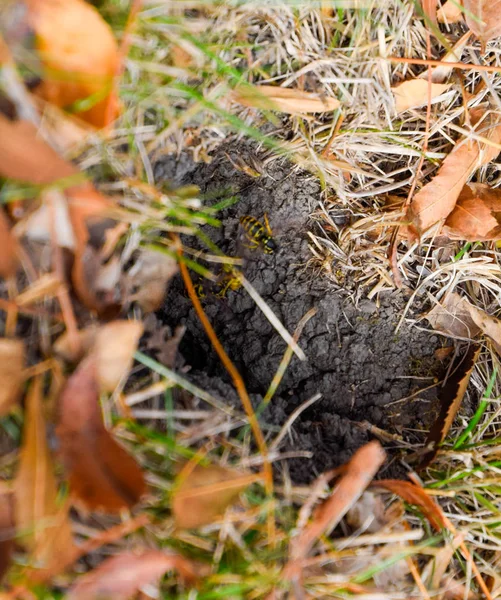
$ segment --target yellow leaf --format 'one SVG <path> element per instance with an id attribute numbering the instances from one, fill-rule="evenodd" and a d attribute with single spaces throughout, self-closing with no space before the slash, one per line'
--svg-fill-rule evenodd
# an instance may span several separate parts
<path id="1" fill-rule="evenodd" d="M 15 339 L 0 338 L 0 416 L 7 414 L 13 405 L 18 399 L 21 392 L 24 379 L 23 372 L 25 364 L 25 356 L 24 345 L 21 340 Z"/>
<path id="2" fill-rule="evenodd" d="M 173 493 L 172 502 L 172 508 L 177 525 L 182 528 L 195 528 L 213 522 L 224 513 L 226 509 L 248 485 L 262 479 L 261 474 L 243 474 L 237 471 L 215 465 L 207 466 L 196 465 L 185 477 L 181 472 L 178 486 Z"/>
<path id="3" fill-rule="evenodd" d="M 392 90 L 395 100 L 396 109 L 398 113 L 402 112 L 412 107 L 417 107 L 427 104 L 428 100 L 428 81 L 421 79 L 413 79 L 402 83 L 392 88 Z M 431 83 L 431 103 L 440 102 L 440 96 L 450 88 L 451 84 Z"/>
<path id="4" fill-rule="evenodd" d="M 73 547 L 67 503 L 61 503 L 58 498 L 58 488 L 54 472 L 52 460 L 46 441 L 46 428 L 42 409 L 41 380 L 36 377 L 32 383 L 26 399 L 26 412 L 19 466 L 15 481 L 15 516 L 20 543 L 30 551 L 32 562 L 39 568 L 49 569 L 57 564 Z"/>

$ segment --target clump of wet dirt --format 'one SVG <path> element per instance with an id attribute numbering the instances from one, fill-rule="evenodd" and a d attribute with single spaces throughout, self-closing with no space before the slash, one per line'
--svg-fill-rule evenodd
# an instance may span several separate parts
<path id="1" fill-rule="evenodd" d="M 313 307 L 318 311 L 304 329 L 299 343 L 309 360 L 302 362 L 294 356 L 276 394 L 262 418 L 263 423 L 281 426 L 298 406 L 318 392 L 323 398 L 304 411 L 294 423 L 281 449 L 313 452 L 313 459 L 298 458 L 288 462 L 291 477 L 298 482 L 311 480 L 316 474 L 345 462 L 356 449 L 369 440 L 371 434 L 358 423 L 366 422 L 394 434 L 402 433 L 411 441 L 422 441 L 430 420 L 429 407 L 437 392 L 415 393 L 431 384 L 439 366 L 432 356 L 440 341 L 433 334 L 404 325 L 396 334 L 395 329 L 405 302 L 399 293 L 389 293 L 381 298 L 379 307 L 372 301 L 362 300 L 357 308 L 341 287 L 313 274 L 307 264 L 311 256 L 306 232 L 314 226 L 309 216 L 320 200 L 320 186 L 314 177 L 296 169 L 286 162 L 274 161 L 261 177 L 254 178 L 234 166 L 238 161 L 253 164 L 252 150 L 248 146 L 227 144 L 221 147 L 211 164 L 194 163 L 184 154 L 178 161 L 170 156 L 155 165 L 156 181 L 169 180 L 177 185 L 197 184 L 205 196 L 219 201 L 225 189 L 239 190 L 240 201 L 219 213 L 221 228 L 204 228 L 204 232 L 229 256 L 242 256 L 244 274 L 289 331 L 293 332 L 301 318 Z M 229 290 L 222 299 L 209 289 L 202 289 L 205 310 L 220 340 L 242 375 L 256 403 L 264 396 L 287 346 L 254 302 L 243 289 Z M 188 376 L 210 391 L 217 392 L 229 379 L 214 352 L 179 279 L 171 285 L 166 305 L 159 317 L 170 326 L 185 325 L 186 331 L 179 350 L 191 370 Z M 279 248 L 272 254 L 265 254 L 260 248 L 251 250 L 242 243 L 241 215 L 251 215 L 262 221 L 266 212 Z"/>

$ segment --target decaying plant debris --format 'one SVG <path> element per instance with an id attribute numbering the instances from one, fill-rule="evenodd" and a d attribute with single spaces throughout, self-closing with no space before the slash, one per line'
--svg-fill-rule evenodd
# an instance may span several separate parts
<path id="1" fill-rule="evenodd" d="M 0 208 L 1 416 L 0 572 L 3 598 L 112 598 L 155 597 L 203 598 L 499 598 L 498 379 L 501 340 L 499 267 L 500 17 L 497 0 L 365 2 L 363 6 L 263 3 L 167 3 L 159 1 L 9 0 L 0 7 Z"/>

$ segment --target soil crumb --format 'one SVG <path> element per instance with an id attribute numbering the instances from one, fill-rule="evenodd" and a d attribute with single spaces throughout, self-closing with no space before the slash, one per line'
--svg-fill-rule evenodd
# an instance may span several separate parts
<path id="1" fill-rule="evenodd" d="M 220 212 L 221 228 L 205 227 L 203 232 L 228 255 L 243 257 L 243 273 L 291 334 L 305 314 L 314 307 L 317 312 L 304 329 L 299 342 L 308 359 L 302 362 L 294 356 L 274 397 L 261 420 L 270 437 L 283 425 L 294 410 L 318 392 L 323 398 L 313 404 L 295 420 L 281 446 L 281 451 L 310 452 L 311 458 L 295 458 L 286 462 L 293 482 L 308 482 L 318 474 L 348 460 L 354 451 L 372 436 L 360 423 L 370 424 L 412 442 L 422 441 L 430 420 L 430 404 L 436 396 L 436 389 L 421 393 L 422 389 L 433 385 L 438 366 L 432 355 L 440 343 L 434 334 L 404 324 L 396 334 L 395 329 L 405 303 L 399 291 L 380 295 L 379 303 L 364 299 L 355 306 L 346 290 L 313 272 L 307 262 L 313 257 L 308 247 L 307 231 L 315 227 L 309 216 L 318 206 L 321 188 L 315 177 L 278 160 L 268 165 L 261 177 L 252 177 L 236 164 L 256 164 L 257 160 L 249 146 L 229 143 L 220 147 L 211 164 L 195 163 L 186 155 L 164 158 L 155 165 L 156 182 L 169 181 L 176 185 L 197 184 L 211 205 L 234 193 L 239 195 L 238 202 Z M 204 308 L 226 350 L 238 368 L 256 405 L 263 398 L 285 352 L 286 345 L 254 302 L 243 289 L 228 289 L 222 298 L 200 281 Z M 228 401 L 233 397 L 228 377 L 212 349 L 179 279 L 170 288 L 165 308 L 158 314 L 162 321 L 172 327 L 184 324 L 186 331 L 179 350 L 184 360 L 191 368 L 188 378 Z M 246 247 L 240 223 L 241 216 L 250 215 L 263 222 L 266 212 L 278 247 L 272 254 Z"/>

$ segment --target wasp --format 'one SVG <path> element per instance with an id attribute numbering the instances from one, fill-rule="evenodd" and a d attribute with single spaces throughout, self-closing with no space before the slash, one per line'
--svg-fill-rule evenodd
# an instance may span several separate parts
<path id="1" fill-rule="evenodd" d="M 268 220 L 266 213 L 264 217 L 265 224 L 263 225 L 260 221 L 249 215 L 240 217 L 240 222 L 250 243 L 248 244 L 248 248 L 255 249 L 261 246 L 265 254 L 272 254 L 277 249 L 277 245 L 272 236 L 272 232 Z"/>

